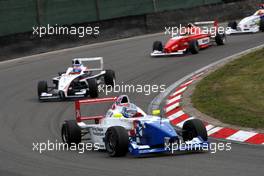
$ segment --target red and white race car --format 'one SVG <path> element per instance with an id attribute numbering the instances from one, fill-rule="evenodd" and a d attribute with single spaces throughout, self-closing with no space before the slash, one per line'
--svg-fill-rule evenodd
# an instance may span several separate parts
<path id="1" fill-rule="evenodd" d="M 180 55 L 190 52 L 193 54 L 195 54 L 199 53 L 199 50 L 202 49 L 210 47 L 214 42 L 218 45 L 224 45 L 226 41 L 226 38 L 224 30 L 220 35 L 218 28 L 219 30 L 218 22 L 216 21 L 207 21 L 205 22 L 196 22 L 193 24 L 188 24 L 188 26 L 181 29 L 179 31 L 178 35 L 169 39 L 169 41 L 163 46 L 161 41 L 155 41 L 153 44 L 153 49 L 151 55 L 153 57 L 157 56 Z M 212 26 L 210 28 L 210 25 L 214 25 Z"/>

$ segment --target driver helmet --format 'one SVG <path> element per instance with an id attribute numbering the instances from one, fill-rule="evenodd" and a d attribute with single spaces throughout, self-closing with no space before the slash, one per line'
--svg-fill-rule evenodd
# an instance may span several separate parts
<path id="1" fill-rule="evenodd" d="M 137 108 L 134 104 L 130 103 L 129 102 L 128 106 L 123 107 L 122 111 L 122 115 L 126 118 L 130 118 L 134 117 L 137 113 Z"/>
<path id="2" fill-rule="evenodd" d="M 74 59 L 72 62 L 72 67 L 80 67 L 82 64 L 83 63 L 79 60 L 78 59 Z"/>
<path id="3" fill-rule="evenodd" d="M 72 62 L 72 69 L 73 67 L 72 72 L 74 73 L 78 73 L 82 71 L 81 69 L 82 63 L 80 60 L 76 59 L 75 58 Z"/>
<path id="4" fill-rule="evenodd" d="M 258 11 L 258 15 L 263 15 L 264 13 L 264 9 L 262 9 Z"/>

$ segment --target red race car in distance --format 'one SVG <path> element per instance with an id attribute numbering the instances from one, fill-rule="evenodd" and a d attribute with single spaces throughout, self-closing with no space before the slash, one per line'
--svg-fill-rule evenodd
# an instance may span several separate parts
<path id="1" fill-rule="evenodd" d="M 189 52 L 193 54 L 195 54 L 199 53 L 199 50 L 202 49 L 207 48 L 211 46 L 215 43 L 218 45 L 224 45 L 226 41 L 226 37 L 224 29 L 222 27 L 222 31 L 219 30 L 219 26 L 217 21 L 209 21 L 205 22 L 196 22 L 193 24 L 188 24 L 187 27 L 182 27 L 177 34 L 178 35 L 171 37 L 164 47 L 161 41 L 155 41 L 153 44 L 153 49 L 151 55 L 152 57 L 160 56 L 177 55 L 181 55 Z"/>

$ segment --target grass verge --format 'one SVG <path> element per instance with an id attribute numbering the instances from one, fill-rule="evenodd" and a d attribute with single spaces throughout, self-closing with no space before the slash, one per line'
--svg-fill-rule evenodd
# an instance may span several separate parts
<path id="1" fill-rule="evenodd" d="M 223 67 L 212 73 L 199 82 L 192 96 L 192 102 L 195 108 L 204 113 L 225 123 L 246 127 L 257 128 L 264 128 L 264 49 L 249 54 L 229 63 Z"/>

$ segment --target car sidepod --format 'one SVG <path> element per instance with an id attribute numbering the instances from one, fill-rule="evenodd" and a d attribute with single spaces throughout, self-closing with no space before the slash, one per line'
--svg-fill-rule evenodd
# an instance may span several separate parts
<path id="1" fill-rule="evenodd" d="M 170 151 L 166 149 L 165 145 L 165 141 L 172 143 L 178 140 L 178 136 L 176 132 L 169 122 L 167 121 L 149 121 L 145 122 L 138 121 L 134 122 L 135 128 L 135 135 L 131 137 L 130 136 L 129 151 L 132 155 L 137 155 L 153 153 L 160 153 L 167 152 Z"/>
<path id="2" fill-rule="evenodd" d="M 135 121 L 134 124 L 135 130 L 134 135 L 130 135 L 129 144 L 129 151 L 132 155 L 137 156 L 154 153 L 168 153 L 173 154 L 177 151 L 206 151 L 209 146 L 209 142 L 204 140 L 201 136 L 197 136 L 187 141 L 182 140 L 182 136 L 179 135 L 169 121 L 161 119 L 163 120 L 147 121 Z"/>

